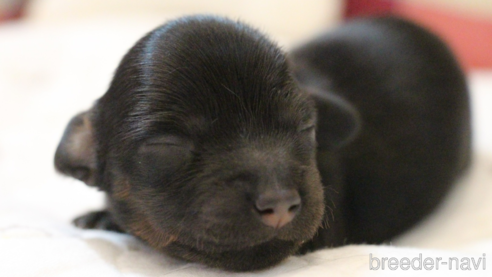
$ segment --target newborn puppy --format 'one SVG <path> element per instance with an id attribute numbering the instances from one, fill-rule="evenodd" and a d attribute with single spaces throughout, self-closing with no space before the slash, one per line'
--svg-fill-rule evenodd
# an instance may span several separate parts
<path id="1" fill-rule="evenodd" d="M 350 23 L 293 51 L 287 59 L 280 49 L 256 30 L 240 23 L 217 17 L 196 16 L 182 18 L 163 25 L 142 38 L 123 58 L 105 95 L 97 101 L 92 109 L 74 117 L 67 128 L 55 155 L 55 165 L 58 171 L 103 190 L 107 196 L 107 209 L 78 218 L 75 223 L 82 228 L 98 228 L 131 233 L 155 248 L 175 257 L 233 271 L 255 270 L 272 266 L 291 255 L 326 247 L 358 242 L 381 243 L 403 232 L 432 210 L 468 163 L 470 140 L 468 98 L 463 75 L 447 48 L 435 37 L 412 24 L 396 19 L 369 19 Z"/>

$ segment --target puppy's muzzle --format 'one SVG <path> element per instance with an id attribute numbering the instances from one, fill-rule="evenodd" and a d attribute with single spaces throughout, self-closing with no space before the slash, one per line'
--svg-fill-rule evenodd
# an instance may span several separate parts
<path id="1" fill-rule="evenodd" d="M 292 189 L 290 190 L 283 189 L 281 190 L 272 190 L 261 193 L 255 203 L 255 208 L 259 215 L 262 222 L 266 225 L 277 229 L 281 228 L 293 220 L 301 208 L 301 199 L 298 192 Z"/>

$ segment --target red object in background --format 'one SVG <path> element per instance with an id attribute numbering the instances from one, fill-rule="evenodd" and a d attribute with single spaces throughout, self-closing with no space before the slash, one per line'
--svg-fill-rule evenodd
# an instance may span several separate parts
<path id="1" fill-rule="evenodd" d="M 4 21 L 16 19 L 22 17 L 25 5 L 27 4 L 28 0 L 12 0 L 10 1 L 5 1 L 1 3 L 0 4 L 0 21 Z"/>
<path id="2" fill-rule="evenodd" d="M 349 18 L 360 16 L 371 15 L 378 15 L 390 13 L 395 3 L 390 0 L 345 0 L 345 4 L 344 17 Z"/>
<path id="3" fill-rule="evenodd" d="M 398 15 L 411 20 L 427 28 L 441 37 L 451 48 L 457 56 L 463 67 L 467 70 L 475 68 L 492 68 L 492 20 L 480 19 L 472 14 L 455 11 L 445 7 L 439 8 L 425 4 L 414 4 L 403 1 L 381 0 L 346 0 L 345 13 L 344 11 L 345 18 L 350 18 L 360 16 L 388 14 Z"/>

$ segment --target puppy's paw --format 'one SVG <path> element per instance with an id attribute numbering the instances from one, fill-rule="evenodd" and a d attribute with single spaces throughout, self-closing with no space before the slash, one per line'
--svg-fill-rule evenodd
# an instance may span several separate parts
<path id="1" fill-rule="evenodd" d="M 125 232 L 117 225 L 114 221 L 111 215 L 108 211 L 97 211 L 95 212 L 91 212 L 87 214 L 80 216 L 73 220 L 73 224 L 78 227 L 84 229 L 96 229 L 112 231 L 123 233 Z"/>

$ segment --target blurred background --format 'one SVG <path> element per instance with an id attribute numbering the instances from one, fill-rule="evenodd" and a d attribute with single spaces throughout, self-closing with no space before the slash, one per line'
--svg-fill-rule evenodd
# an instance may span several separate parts
<path id="1" fill-rule="evenodd" d="M 231 1 L 223 0 L 204 1 L 198 0 L 175 1 L 171 0 L 107 0 L 103 1 L 93 0 L 0 0 L 0 21 L 6 22 L 14 20 L 21 20 L 33 23 L 57 23 L 99 19 L 110 19 L 116 17 L 128 18 L 142 17 L 155 19 L 156 23 L 161 23 L 164 17 L 170 18 L 189 13 L 214 13 L 242 19 L 262 28 L 283 43 L 297 41 L 322 29 L 331 27 L 344 20 L 359 16 L 378 14 L 394 14 L 411 19 L 433 30 L 449 43 L 466 69 L 492 67 L 492 0 L 309 0 L 305 1 L 293 0 L 270 0 L 266 1 L 252 0 L 248 1 L 242 0 Z"/>
<path id="2" fill-rule="evenodd" d="M 375 14 L 395 14 L 411 19 L 435 32 L 449 44 L 466 70 L 470 81 L 474 113 L 474 146 L 477 152 L 492 154 L 492 108 L 492 16 L 492 0 L 236 0 L 0 0 L 0 227 L 23 223 L 30 224 L 37 221 L 42 225 L 47 222 L 66 223 L 79 214 L 102 206 L 102 195 L 74 180 L 61 177 L 54 172 L 53 157 L 58 142 L 69 119 L 78 112 L 88 109 L 106 90 L 116 67 L 124 53 L 144 34 L 168 20 L 185 14 L 204 13 L 218 14 L 241 20 L 259 28 L 276 40 L 286 50 L 324 30 L 332 28 L 354 17 Z M 469 217 L 462 206 L 454 205 L 452 209 L 463 214 L 460 221 L 450 220 L 468 226 L 474 233 L 483 230 L 483 222 Z M 461 205 L 473 207 L 490 202 L 490 185 Z M 435 232 L 434 238 L 445 238 L 456 243 L 456 233 L 444 237 L 442 232 Z M 481 209 L 489 220 L 492 209 L 492 204 Z M 459 235 L 469 236 L 465 231 Z M 442 229 L 450 225 L 442 224 Z"/>

